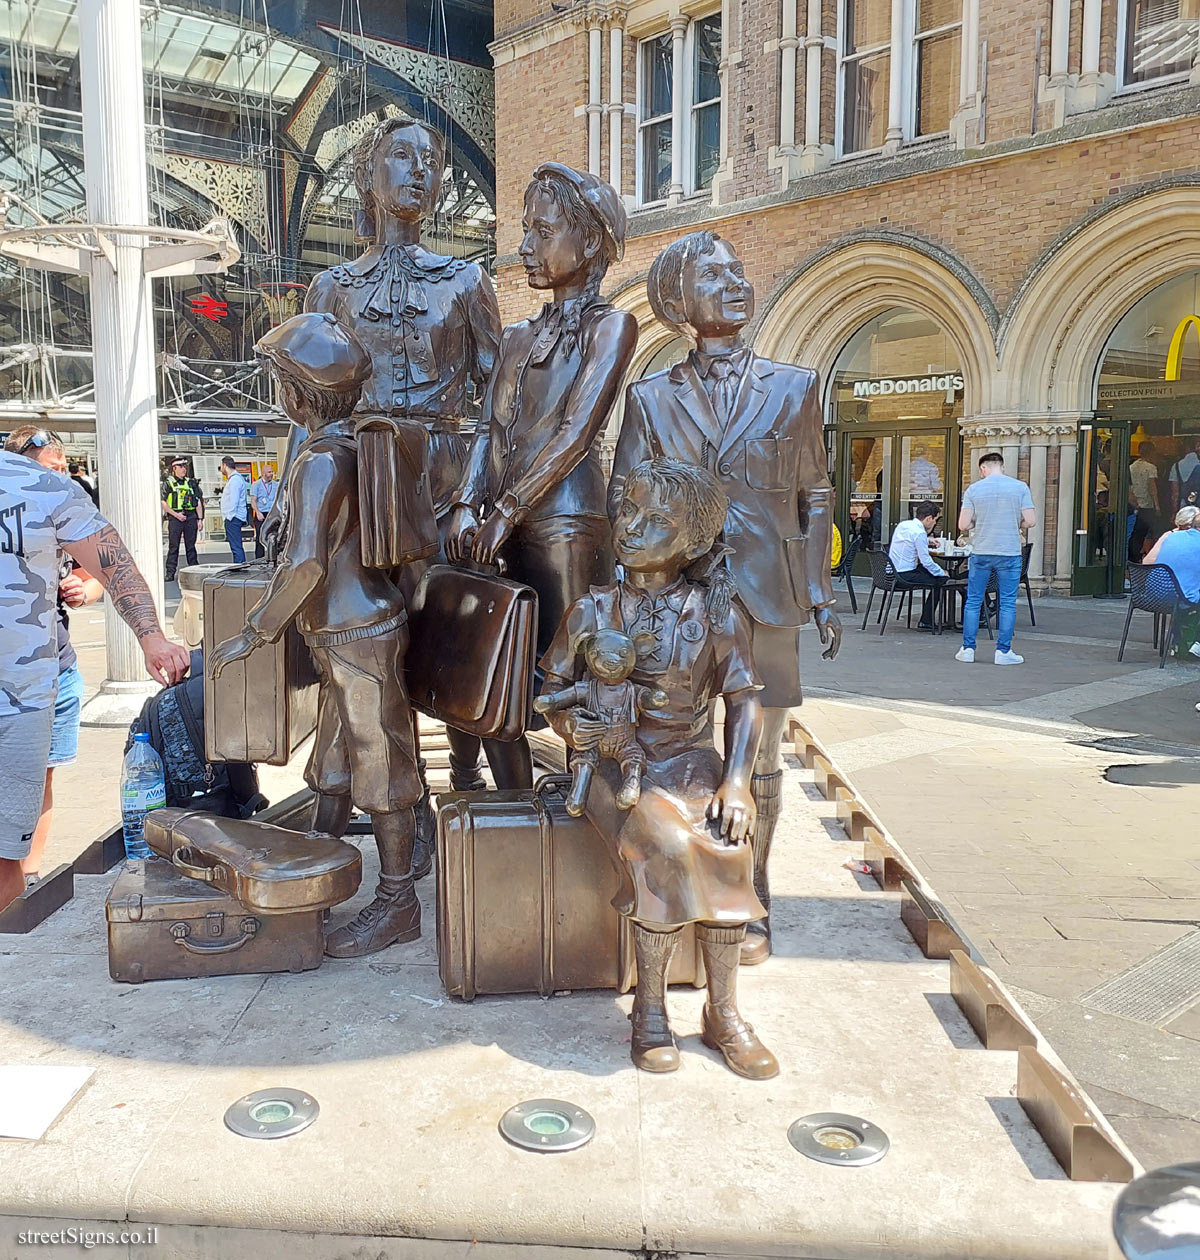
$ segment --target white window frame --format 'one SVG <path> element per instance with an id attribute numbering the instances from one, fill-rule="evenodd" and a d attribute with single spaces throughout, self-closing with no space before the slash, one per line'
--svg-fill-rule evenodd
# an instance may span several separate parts
<path id="1" fill-rule="evenodd" d="M 847 0 L 838 0 L 837 10 L 835 118 L 835 154 L 838 159 L 857 159 L 881 153 L 883 145 L 868 149 L 845 150 L 844 118 L 845 106 L 845 68 L 848 63 L 862 60 L 886 51 L 889 59 L 889 88 L 890 76 L 898 70 L 891 62 L 890 20 L 889 25 L 889 39 L 883 43 L 847 55 L 845 51 L 848 32 L 846 17 Z M 887 124 L 885 119 L 885 133 Z"/>
<path id="2" fill-rule="evenodd" d="M 672 113 L 643 118 L 643 109 L 646 87 L 645 65 L 647 47 L 659 41 L 665 32 L 658 32 L 639 41 L 637 46 L 636 69 L 636 120 L 635 179 L 636 201 L 639 206 L 655 206 L 667 204 L 665 198 L 647 200 L 643 199 L 644 185 L 644 128 L 664 121 L 673 126 Z M 672 84 L 672 103 L 677 85 Z"/>
<path id="3" fill-rule="evenodd" d="M 919 107 L 919 46 L 923 41 L 955 31 L 959 32 L 959 56 L 961 65 L 963 24 L 961 4 L 957 20 L 923 32 L 918 32 L 917 27 L 919 0 L 912 0 L 906 8 L 906 25 L 904 46 L 907 52 L 906 64 L 904 68 L 904 93 L 907 104 L 906 114 L 903 125 L 905 143 L 923 143 L 945 138 L 950 135 L 950 129 L 918 136 L 917 131 Z M 957 86 L 958 76 L 953 81 Z"/>
<path id="4" fill-rule="evenodd" d="M 1116 86 L 1115 93 L 1120 94 L 1145 91 L 1189 81 L 1191 68 L 1173 74 L 1156 76 L 1142 81 L 1126 81 L 1127 67 L 1127 42 L 1131 0 L 1118 0 L 1117 11 L 1116 66 Z"/>
<path id="5" fill-rule="evenodd" d="M 719 8 L 690 17 L 684 39 L 683 84 L 672 84 L 672 101 L 676 99 L 675 93 L 681 90 L 685 105 L 682 124 L 683 168 L 683 197 L 706 194 L 710 189 L 696 187 L 696 167 L 698 143 L 698 129 L 695 124 L 697 111 L 716 102 L 720 111 L 724 111 L 724 84 L 720 85 L 719 95 L 700 102 L 694 101 L 696 48 L 695 35 L 697 23 L 722 15 Z M 672 114 L 643 118 L 643 106 L 645 98 L 645 47 L 662 38 L 664 32 L 660 31 L 638 40 L 636 63 L 636 114 L 635 189 L 638 209 L 665 205 L 667 199 L 643 200 L 644 156 L 643 132 L 646 127 L 663 121 L 672 122 Z M 726 34 L 722 28 L 722 42 Z"/>

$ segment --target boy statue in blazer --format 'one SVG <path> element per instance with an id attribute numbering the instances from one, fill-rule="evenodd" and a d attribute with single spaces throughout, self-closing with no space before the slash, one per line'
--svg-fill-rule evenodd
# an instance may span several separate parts
<path id="1" fill-rule="evenodd" d="M 752 781 L 759 822 L 753 838 L 755 890 L 769 912 L 768 856 L 781 807 L 781 745 L 791 707 L 801 703 L 799 629 L 811 619 L 815 621 L 827 660 L 837 654 L 842 634 L 831 585 L 832 487 L 827 475 L 817 372 L 760 358 L 740 338 L 754 310 L 754 290 L 732 245 L 711 231 L 697 231 L 674 242 L 660 253 L 648 273 L 648 295 L 656 317 L 672 328 L 689 332 L 696 346 L 680 364 L 630 385 L 608 493 L 610 514 L 621 504 L 626 476 L 644 460 L 663 457 L 700 465 L 713 473 L 730 502 L 723 538 L 729 551 L 725 559 L 751 623 L 753 659 L 763 682 L 764 733 Z M 750 924 L 741 957 L 744 964 L 763 962 L 770 952 L 770 918 Z"/>
<path id="2" fill-rule="evenodd" d="M 477 432 L 446 530 L 445 549 L 451 564 L 470 558 L 481 564 L 502 561 L 509 577 L 533 587 L 538 597 L 538 659 L 550 646 L 566 609 L 593 586 L 612 582 L 614 565 L 599 442 L 636 346 L 636 320 L 599 295 L 606 272 L 623 254 L 627 214 L 615 189 L 597 176 L 548 161 L 539 166 L 526 190 L 520 255 L 530 287 L 551 296 L 537 315 L 504 328 Z M 531 787 L 532 769 L 527 740 L 513 741 L 523 754 L 523 776 L 497 782 L 497 787 Z"/>

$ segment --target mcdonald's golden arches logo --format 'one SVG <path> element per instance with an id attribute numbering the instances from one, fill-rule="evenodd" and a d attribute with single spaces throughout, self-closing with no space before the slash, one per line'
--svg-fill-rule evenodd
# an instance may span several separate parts
<path id="1" fill-rule="evenodd" d="M 1165 381 L 1179 381 L 1181 374 L 1184 341 L 1189 328 L 1195 328 L 1198 344 L 1200 344 L 1200 316 L 1189 314 L 1179 323 L 1173 335 L 1168 352 L 1165 374 Z"/>

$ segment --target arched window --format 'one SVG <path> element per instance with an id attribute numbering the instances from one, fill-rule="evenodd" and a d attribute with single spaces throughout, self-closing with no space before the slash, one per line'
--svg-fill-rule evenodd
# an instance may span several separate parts
<path id="1" fill-rule="evenodd" d="M 867 322 L 851 337 L 833 365 L 828 392 L 827 434 L 838 499 L 838 519 L 843 531 L 858 531 L 866 549 L 885 545 L 896 523 L 908 517 L 914 504 L 925 499 L 944 504 L 947 521 L 958 511 L 961 452 L 957 421 L 962 416 L 964 381 L 958 356 L 945 330 L 925 313 L 906 307 L 892 307 Z"/>

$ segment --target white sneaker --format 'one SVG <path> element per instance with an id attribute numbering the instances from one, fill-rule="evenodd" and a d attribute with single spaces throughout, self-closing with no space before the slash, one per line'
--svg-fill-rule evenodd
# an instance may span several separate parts
<path id="1" fill-rule="evenodd" d="M 1010 650 L 1005 652 L 997 650 L 994 657 L 995 664 L 1000 665 L 1018 665 L 1023 663 L 1024 658 Z"/>
<path id="2" fill-rule="evenodd" d="M 963 646 L 956 653 L 955 659 L 960 662 L 973 663 L 975 659 L 975 649 Z"/>

